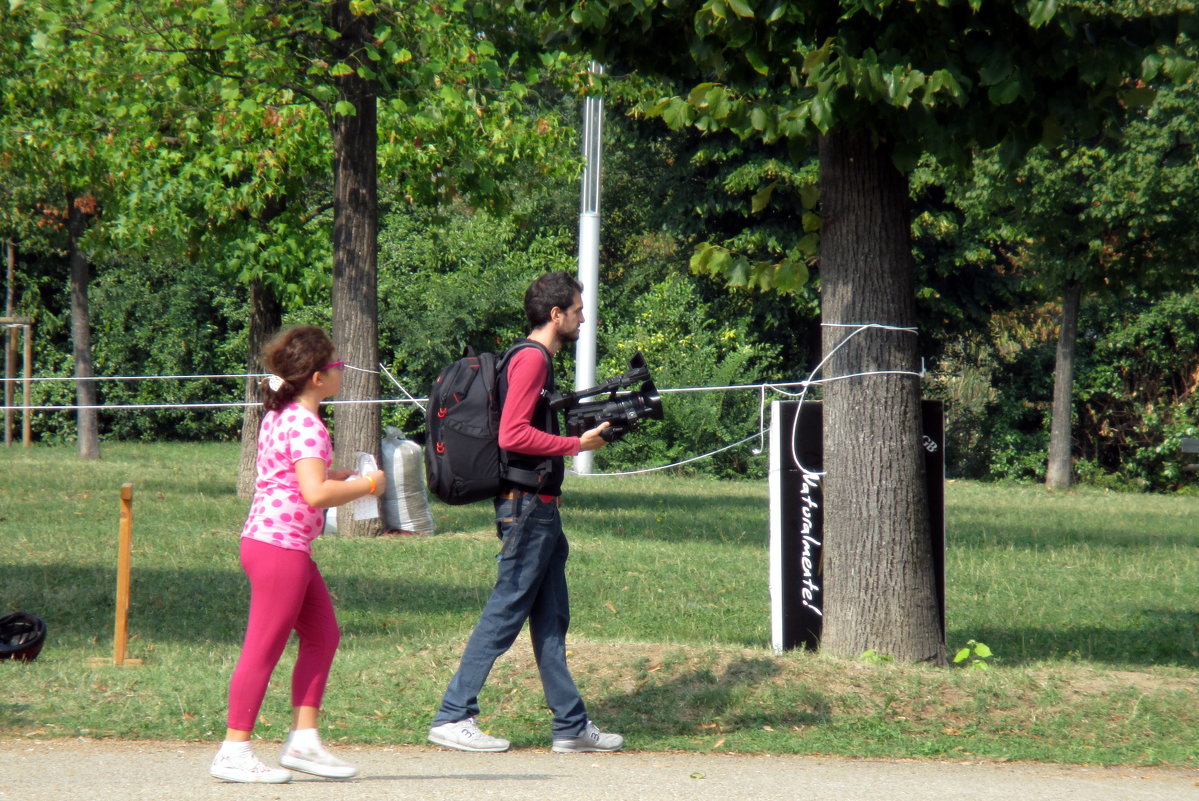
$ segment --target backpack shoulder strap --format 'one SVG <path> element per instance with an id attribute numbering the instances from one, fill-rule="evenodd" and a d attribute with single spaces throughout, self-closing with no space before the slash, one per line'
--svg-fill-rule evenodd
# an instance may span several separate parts
<path id="1" fill-rule="evenodd" d="M 507 391 L 506 369 L 511 358 L 519 351 L 533 347 L 540 350 L 545 359 L 547 370 L 547 378 L 542 390 L 542 397 L 547 400 L 552 393 L 551 388 L 555 386 L 554 366 L 552 356 L 542 344 L 530 339 L 519 339 L 497 360 L 496 373 L 497 399 L 502 410 Z M 537 467 L 536 480 L 538 485 L 552 469 L 552 459 L 548 457 Z M 503 472 L 507 475 L 515 468 L 509 468 L 508 451 L 500 449 L 500 455 Z M 546 402 L 546 431 L 552 431 L 554 413 Z"/>
<path id="2" fill-rule="evenodd" d="M 533 347 L 541 351 L 545 359 L 547 367 L 549 381 L 547 381 L 547 385 L 553 385 L 554 371 L 553 360 L 547 349 L 539 343 L 530 339 L 521 339 L 514 343 L 502 356 L 499 361 L 497 369 L 502 372 L 506 367 L 511 358 L 518 352 L 527 348 Z"/>

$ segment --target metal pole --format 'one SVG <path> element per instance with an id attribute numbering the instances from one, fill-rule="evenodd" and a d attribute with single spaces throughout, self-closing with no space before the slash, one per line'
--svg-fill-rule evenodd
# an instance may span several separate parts
<path id="1" fill-rule="evenodd" d="M 575 389 L 580 390 L 596 385 L 596 354 L 597 324 L 599 317 L 598 294 L 601 173 L 602 157 L 603 100 L 599 95 L 588 95 L 584 101 L 582 151 L 584 159 L 579 229 L 578 278 L 584 287 L 582 295 L 585 321 L 581 327 L 576 349 Z M 590 474 L 592 467 L 592 452 L 583 452 L 574 457 L 574 470 L 580 474 Z M 589 64 L 589 73 L 598 76 L 603 75 L 604 67 L 594 61 Z"/>
<path id="2" fill-rule="evenodd" d="M 30 448 L 32 443 L 31 432 L 31 423 L 32 413 L 28 407 L 32 406 L 31 393 L 33 366 L 33 326 L 31 322 L 23 326 L 24 358 L 23 372 L 24 376 L 23 399 L 25 408 L 22 413 L 22 429 L 23 447 Z"/>
<path id="3" fill-rule="evenodd" d="M 17 331 L 15 325 L 4 328 L 3 335 L 4 357 L 4 377 L 7 379 L 4 384 L 3 400 L 6 407 L 11 407 L 14 394 L 15 382 L 11 380 L 16 377 L 15 367 Z M 11 408 L 6 408 L 4 415 L 4 443 L 6 447 L 12 445 L 13 434 L 14 412 Z"/>
<path id="4" fill-rule="evenodd" d="M 17 332 L 15 326 L 4 329 L 4 375 L 7 380 L 4 385 L 4 405 L 8 407 L 12 406 L 15 384 L 11 381 L 15 376 Z M 12 317 L 14 300 L 15 260 L 15 244 L 11 241 L 6 242 L 7 258 L 5 316 Z M 12 445 L 14 414 L 13 409 L 6 409 L 4 416 L 4 443 L 7 447 Z"/>

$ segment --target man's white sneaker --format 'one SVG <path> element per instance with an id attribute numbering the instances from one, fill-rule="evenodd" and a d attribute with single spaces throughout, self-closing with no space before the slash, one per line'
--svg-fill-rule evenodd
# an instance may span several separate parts
<path id="1" fill-rule="evenodd" d="M 584 730 L 578 736 L 571 738 L 554 738 L 552 744 L 552 751 L 558 753 L 576 753 L 609 752 L 620 751 L 623 747 L 624 741 L 621 735 L 601 732 L 589 719 Z"/>
<path id="2" fill-rule="evenodd" d="M 276 784 L 289 782 L 293 775 L 287 770 L 268 767 L 256 758 L 252 753 L 232 755 L 218 753 L 210 767 L 210 773 L 213 777 L 231 782 L 262 783 Z"/>
<path id="3" fill-rule="evenodd" d="M 333 755 L 321 745 L 311 749 L 304 749 L 285 744 L 280 757 L 280 764 L 289 769 L 326 778 L 337 779 L 347 779 L 358 775 L 358 769 L 353 765 Z"/>
<path id="4" fill-rule="evenodd" d="M 509 741 L 488 735 L 479 729 L 474 718 L 470 717 L 455 723 L 442 724 L 431 728 L 428 734 L 428 740 L 436 744 L 459 750 L 473 752 L 506 752 L 510 746 Z"/>

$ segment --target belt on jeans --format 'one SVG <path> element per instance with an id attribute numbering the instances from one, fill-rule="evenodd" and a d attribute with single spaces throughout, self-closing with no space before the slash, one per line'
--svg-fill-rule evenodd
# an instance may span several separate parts
<path id="1" fill-rule="evenodd" d="M 514 489 L 510 489 L 500 493 L 497 497 L 502 500 L 516 500 L 519 496 L 535 494 L 526 491 Z M 544 494 L 537 494 L 540 499 L 545 503 L 557 506 L 560 506 L 561 500 L 559 496 Z"/>

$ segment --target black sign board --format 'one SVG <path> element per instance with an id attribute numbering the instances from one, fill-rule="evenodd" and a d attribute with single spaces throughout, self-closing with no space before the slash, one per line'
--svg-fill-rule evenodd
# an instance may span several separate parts
<path id="1" fill-rule="evenodd" d="M 823 548 L 825 537 L 822 476 L 823 462 L 822 405 L 816 401 L 780 401 L 772 404 L 771 453 L 771 553 L 772 639 L 775 649 L 818 648 L 823 622 Z M 922 401 L 923 447 L 929 505 L 930 533 L 942 632 L 944 636 L 945 603 L 944 586 L 944 430 L 943 403 L 927 400 Z"/>

